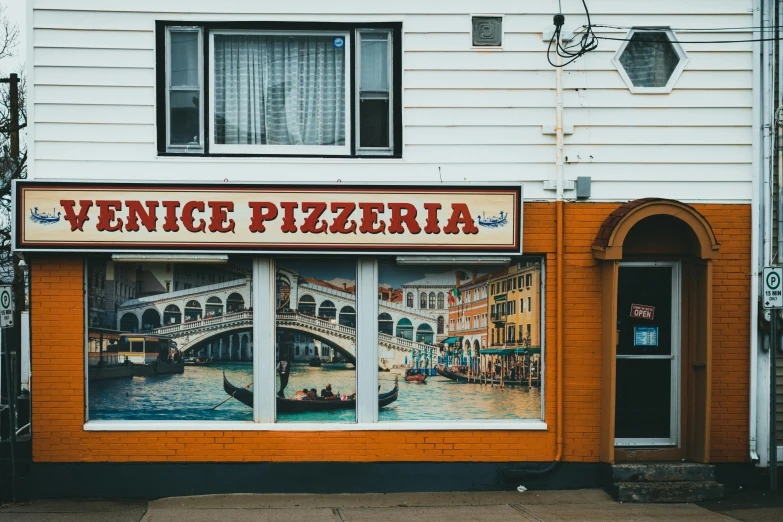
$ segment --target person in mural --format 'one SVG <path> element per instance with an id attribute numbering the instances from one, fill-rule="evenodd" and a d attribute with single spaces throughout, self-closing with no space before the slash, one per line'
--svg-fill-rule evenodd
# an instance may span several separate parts
<path id="1" fill-rule="evenodd" d="M 327 384 L 325 389 L 321 389 L 321 398 L 324 399 L 332 399 L 336 396 L 335 395 L 332 391 L 332 389 L 331 384 Z"/>
<path id="2" fill-rule="evenodd" d="M 279 397 L 284 398 L 284 391 L 288 383 L 290 372 L 291 366 L 290 361 L 286 359 L 282 359 L 277 366 L 277 371 L 280 376 L 280 388 L 277 394 Z"/>

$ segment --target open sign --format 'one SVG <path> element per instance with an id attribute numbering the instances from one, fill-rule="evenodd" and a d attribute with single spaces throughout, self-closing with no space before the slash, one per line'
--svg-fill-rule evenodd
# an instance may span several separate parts
<path id="1" fill-rule="evenodd" d="M 654 319 L 655 307 L 646 305 L 632 304 L 631 307 L 631 312 L 630 314 L 632 318 L 641 319 L 652 320 Z"/>

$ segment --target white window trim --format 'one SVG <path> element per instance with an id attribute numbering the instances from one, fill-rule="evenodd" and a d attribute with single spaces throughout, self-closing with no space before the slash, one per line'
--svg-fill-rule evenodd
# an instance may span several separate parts
<path id="1" fill-rule="evenodd" d="M 385 156 L 392 155 L 394 150 L 394 131 L 395 127 L 394 116 L 394 75 L 393 50 L 394 46 L 393 37 L 393 31 L 386 29 L 368 29 L 356 28 L 356 68 L 355 103 L 356 109 L 355 126 L 356 130 L 355 143 L 357 155 L 370 156 Z M 389 147 L 360 147 L 361 103 L 361 37 L 362 33 L 386 34 L 388 39 L 387 52 L 387 77 L 389 82 L 388 89 Z"/>
<path id="2" fill-rule="evenodd" d="M 663 27 L 659 28 L 632 28 L 626 35 L 624 40 L 612 59 L 612 62 L 626 85 L 632 94 L 666 94 L 671 93 L 681 74 L 689 62 L 689 57 L 680 44 L 674 32 L 668 28 Z M 620 61 L 620 57 L 629 43 L 631 38 L 637 32 L 661 32 L 666 34 L 673 48 L 678 55 L 680 59 L 676 68 L 672 73 L 666 86 L 660 87 L 645 87 L 635 86 L 626 72 Z"/>
<path id="3" fill-rule="evenodd" d="M 203 62 L 203 31 L 201 27 L 195 26 L 167 26 L 165 40 L 165 61 L 166 83 L 165 103 L 166 135 L 166 150 L 170 153 L 202 153 L 204 149 L 204 123 Z M 198 34 L 198 76 L 199 106 L 199 146 L 171 144 L 171 124 L 170 101 L 172 90 L 193 91 L 191 87 L 178 89 L 171 86 L 171 32 L 194 32 Z"/>
<path id="4" fill-rule="evenodd" d="M 274 349 L 254 353 L 253 366 L 254 375 L 268 376 L 268 378 L 255 378 L 253 420 L 240 421 L 182 420 L 89 420 L 88 343 L 87 329 L 89 285 L 88 276 L 88 260 L 84 264 L 84 354 L 85 420 L 83 431 L 357 431 L 462 431 L 467 430 L 544 431 L 549 429 L 545 417 L 545 324 L 541 324 L 541 340 L 542 354 L 539 366 L 540 409 L 538 418 L 505 420 L 487 419 L 455 420 L 379 420 L 377 403 L 378 381 L 377 363 L 381 348 L 376 341 L 378 337 L 378 263 L 376 259 L 359 257 L 357 261 L 357 311 L 374 319 L 362 322 L 357 316 L 357 354 L 356 377 L 357 393 L 356 422 L 276 422 L 276 362 Z M 251 299 L 254 309 L 253 338 L 256 346 L 275 346 L 275 257 L 269 256 L 253 258 L 253 290 Z M 540 320 L 545 323 L 545 293 L 542 287 Z M 545 279 L 545 257 L 541 257 L 541 284 Z M 371 351 L 360 352 L 361 343 L 370 343 Z"/>
<path id="5" fill-rule="evenodd" d="M 350 156 L 352 139 L 350 122 L 352 121 L 350 87 L 351 89 L 351 47 L 352 43 L 350 31 L 284 31 L 252 30 L 220 30 L 210 31 L 209 80 L 209 106 L 210 154 L 284 155 L 298 156 L 297 155 Z M 260 145 L 218 144 L 215 139 L 214 60 L 214 35 L 229 35 L 231 34 L 268 35 L 325 36 L 344 37 L 345 109 L 345 145 Z"/>

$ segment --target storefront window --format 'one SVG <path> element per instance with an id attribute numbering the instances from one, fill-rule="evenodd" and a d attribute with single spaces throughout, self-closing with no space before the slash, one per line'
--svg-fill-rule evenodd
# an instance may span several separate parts
<path id="1" fill-rule="evenodd" d="M 253 362 L 254 355 L 251 263 L 247 258 L 232 258 L 224 263 L 168 263 L 117 261 L 107 257 L 88 258 L 88 418 L 92 420 L 252 420 Z M 226 401 L 228 385 L 242 391 L 234 394 L 238 400 Z"/>
<path id="2" fill-rule="evenodd" d="M 276 347 L 275 352 L 277 405 L 277 422 L 356 422 L 356 329 L 357 321 L 356 298 L 356 262 L 352 259 L 336 259 L 324 264 L 323 259 L 281 258 L 276 261 L 276 287 L 275 291 L 276 319 Z"/>
<path id="3" fill-rule="evenodd" d="M 379 285 L 388 291 L 379 292 L 379 311 L 385 322 L 379 321 L 379 421 L 428 421 L 536 419 L 541 417 L 540 372 L 541 362 L 541 262 L 537 259 L 516 260 L 509 265 L 399 265 L 391 258 L 379 263 Z M 528 298 L 534 303 L 532 316 L 526 316 L 534 327 L 517 332 L 515 325 L 522 313 L 505 303 Z M 536 282 L 531 288 L 524 288 L 510 282 L 529 275 Z M 409 299 L 402 303 L 402 295 L 421 295 L 421 307 L 415 309 Z M 394 401 L 384 404 L 384 393 L 394 389 L 398 390 Z M 394 335 L 389 334 L 389 321 L 395 324 Z M 489 313 L 490 321 L 478 321 Z M 439 296 L 446 296 L 445 303 Z"/>

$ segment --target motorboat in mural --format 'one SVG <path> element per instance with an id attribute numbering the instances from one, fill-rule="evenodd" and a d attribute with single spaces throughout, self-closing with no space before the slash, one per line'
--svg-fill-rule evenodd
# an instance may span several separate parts
<path id="1" fill-rule="evenodd" d="M 60 221 L 61 217 L 61 212 L 56 212 L 56 209 L 53 209 L 51 213 L 44 212 L 40 211 L 38 207 L 33 208 L 35 209 L 30 210 L 30 216 L 29 218 L 32 222 L 44 225 L 48 225 L 56 223 Z"/>

